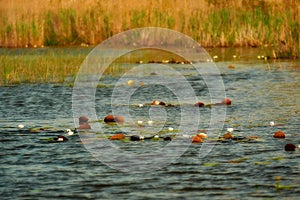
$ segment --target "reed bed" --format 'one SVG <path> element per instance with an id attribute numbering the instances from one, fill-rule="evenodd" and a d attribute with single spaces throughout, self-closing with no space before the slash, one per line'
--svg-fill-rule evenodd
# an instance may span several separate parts
<path id="1" fill-rule="evenodd" d="M 66 84 L 74 82 L 74 79 L 82 62 L 88 53 L 88 51 L 86 51 L 74 53 L 74 49 L 70 51 L 68 49 L 54 48 L 49 49 L 46 48 L 42 49 L 32 49 L 32 51 L 21 49 L 9 49 L 11 50 L 3 49 L 0 52 L 0 61 L 1 65 L 0 78 L 0 85 L 13 85 L 21 83 L 66 83 Z M 3 51 L 7 51 L 4 54 Z"/>
<path id="2" fill-rule="evenodd" d="M 128 0 L 124 1 L 118 0 L 111 1 L 97 0 L 50 0 L 41 2 L 37 0 L 28 1 L 14 0 L 10 1 L 0 1 L 0 47 L 34 47 L 60 45 L 94 45 L 117 33 L 134 28 L 151 26 L 169 28 L 179 31 L 192 37 L 205 47 L 269 47 L 274 49 L 273 56 L 295 58 L 300 56 L 299 44 L 300 28 L 300 6 L 297 0 L 255 0 L 251 1 L 243 0 L 175 0 L 171 1 L 163 0 Z"/>

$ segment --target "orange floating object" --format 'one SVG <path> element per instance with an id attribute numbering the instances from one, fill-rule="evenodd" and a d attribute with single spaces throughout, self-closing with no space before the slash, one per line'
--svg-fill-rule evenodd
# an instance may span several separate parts
<path id="1" fill-rule="evenodd" d="M 232 135 L 229 133 L 227 133 L 222 136 L 226 139 L 233 139 Z"/>
<path id="2" fill-rule="evenodd" d="M 196 135 L 197 136 L 193 136 L 191 139 L 191 142 L 194 143 L 199 143 L 203 142 L 202 138 Z"/>
<path id="3" fill-rule="evenodd" d="M 276 138 L 285 138 L 285 133 L 281 131 L 278 131 L 274 133 L 273 137 Z"/>
<path id="4" fill-rule="evenodd" d="M 125 139 L 125 135 L 120 133 L 121 134 L 116 134 L 108 138 L 111 140 L 120 140 Z"/>

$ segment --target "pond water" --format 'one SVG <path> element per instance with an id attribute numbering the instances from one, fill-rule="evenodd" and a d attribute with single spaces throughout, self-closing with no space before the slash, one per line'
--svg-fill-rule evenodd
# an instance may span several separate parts
<path id="1" fill-rule="evenodd" d="M 1 177 L 0 188 L 1 199 L 166 199 L 241 199 L 246 197 L 276 199 L 283 198 L 296 199 L 300 194 L 300 150 L 285 152 L 284 147 L 286 143 L 300 144 L 300 62 L 287 60 L 258 60 L 250 51 L 244 50 L 238 59 L 233 59 L 229 50 L 225 53 L 217 50 L 211 53 L 220 55 L 216 63 L 225 87 L 226 96 L 232 100 L 232 105 L 226 107 L 226 115 L 223 129 L 208 138 L 217 138 L 225 134 L 227 128 L 234 128 L 232 135 L 239 137 L 254 136 L 258 139 L 240 141 L 232 140 L 217 142 L 205 157 L 198 156 L 203 143 L 191 144 L 183 154 L 167 165 L 153 170 L 137 173 L 130 171 L 132 166 L 129 159 L 124 165 L 130 173 L 126 173 L 102 162 L 93 156 L 79 136 L 84 136 L 85 132 L 76 133 L 72 136 L 67 136 L 65 130 L 75 128 L 72 109 L 72 98 L 73 88 L 64 84 L 23 84 L 12 86 L 0 87 L 0 141 L 0 173 Z M 92 127 L 98 125 L 101 129 L 93 132 L 99 140 L 123 131 L 128 135 L 135 134 L 147 136 L 159 133 L 163 136 L 173 136 L 182 132 L 180 111 L 183 104 L 187 104 L 191 112 L 196 109 L 200 112 L 200 121 L 197 129 L 204 131 L 209 129 L 212 108 L 207 106 L 199 109 L 188 104 L 192 102 L 181 102 L 177 95 L 185 95 L 185 88 L 175 93 L 168 88 L 155 84 L 140 83 L 136 82 L 134 86 L 128 85 L 125 79 L 121 81 L 120 88 L 135 88 L 127 105 L 112 102 L 110 98 L 116 82 L 121 78 L 115 74 L 103 77 L 96 90 L 95 108 L 99 121 L 89 123 Z M 116 141 L 112 143 L 122 150 L 148 156 L 150 151 L 163 149 L 170 142 L 161 140 L 135 141 Z M 171 68 L 180 69 L 194 90 L 197 98 L 207 104 L 210 103 L 210 95 L 204 81 L 192 71 L 188 65 L 174 64 L 165 64 Z M 128 108 L 132 120 L 122 125 L 108 125 L 103 122 L 104 116 L 113 112 L 112 103 L 115 107 Z M 154 108 L 145 104 L 150 103 L 155 99 L 162 100 L 175 106 Z M 63 134 L 70 139 L 66 142 L 49 142 L 42 138 L 51 138 Z M 286 139 L 275 139 L 272 134 L 281 129 L 286 133 Z M 121 66 L 125 65 L 136 66 L 134 63 L 117 63 Z M 154 122 L 152 126 L 145 124 L 150 119 Z M 270 121 L 275 122 L 278 126 L 269 126 Z M 24 124 L 24 129 L 18 129 L 18 124 Z M 190 119 L 185 115 L 183 120 L 188 123 Z M 143 121 L 143 126 L 138 125 L 136 121 Z M 143 158 L 151 161 L 151 157 Z M 228 68 L 231 64 L 235 68 Z M 143 103 L 143 107 L 136 106 Z M 175 130 L 168 130 L 169 126 Z"/>

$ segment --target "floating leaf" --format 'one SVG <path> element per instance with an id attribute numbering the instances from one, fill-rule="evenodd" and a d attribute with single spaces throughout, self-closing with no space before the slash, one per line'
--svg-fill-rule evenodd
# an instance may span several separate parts
<path id="1" fill-rule="evenodd" d="M 221 165 L 218 163 L 203 163 L 203 166 L 209 167 L 213 167 Z"/>
<path id="2" fill-rule="evenodd" d="M 271 163 L 269 161 L 266 161 L 262 162 L 254 162 L 255 165 L 269 165 Z"/>

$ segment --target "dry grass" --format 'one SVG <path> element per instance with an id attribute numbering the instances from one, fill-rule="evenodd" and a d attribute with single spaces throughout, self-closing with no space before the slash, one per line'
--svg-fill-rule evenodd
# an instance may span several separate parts
<path id="1" fill-rule="evenodd" d="M 11 47 L 62 45 L 96 44 L 117 33 L 134 28 L 152 26 L 164 27 L 176 30 L 191 36 L 205 47 L 249 46 L 258 47 L 268 46 L 274 48 L 277 57 L 299 57 L 300 20 L 299 16 L 300 6 L 297 0 L 255 0 L 251 1 L 241 0 L 178 0 L 169 1 L 165 0 L 116 0 L 112 1 L 96 0 L 50 0 L 44 1 L 30 0 L 0 0 L 0 46 Z"/>

